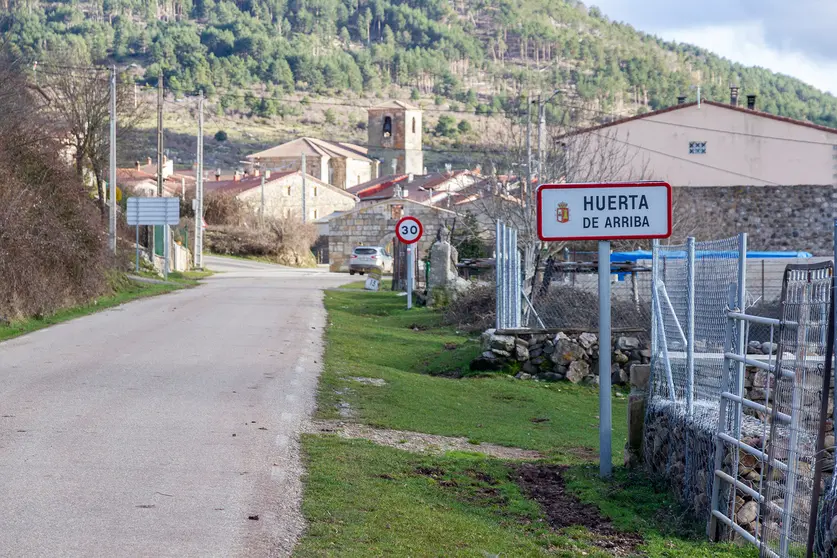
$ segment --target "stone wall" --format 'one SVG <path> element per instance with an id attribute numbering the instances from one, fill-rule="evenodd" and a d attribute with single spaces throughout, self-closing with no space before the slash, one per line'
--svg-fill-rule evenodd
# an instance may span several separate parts
<path id="1" fill-rule="evenodd" d="M 361 245 L 386 247 L 393 241 L 395 226 L 400 216 L 415 216 L 422 222 L 424 229 L 423 238 L 417 243 L 419 260 L 423 259 L 435 239 L 438 227 L 448 221 L 453 221 L 454 213 L 443 209 L 432 207 L 413 201 L 401 199 L 393 199 L 364 207 L 329 220 L 329 260 L 330 270 L 334 272 L 347 271 L 348 264 L 353 248 Z M 394 206 L 402 206 L 400 213 Z"/>
<path id="2" fill-rule="evenodd" d="M 799 250 L 827 256 L 833 253 L 833 217 L 837 212 L 837 186 L 826 185 L 822 186 L 750 186 L 728 187 L 679 187 L 674 189 L 674 219 L 676 237 L 694 235 L 699 241 L 730 237 L 742 232 L 748 232 L 750 250 Z"/>
<path id="3" fill-rule="evenodd" d="M 575 333 L 526 331 L 498 331 L 489 328 L 482 336 L 483 353 L 470 364 L 473 370 L 497 370 L 520 366 L 519 379 L 536 379 L 546 381 L 556 381 L 567 380 L 573 383 L 598 384 L 599 341 L 597 335 L 587 332 Z M 646 344 L 635 337 L 623 336 L 614 336 L 611 354 L 611 380 L 614 385 L 628 384 L 631 366 L 635 364 L 648 364 L 651 354 Z"/>

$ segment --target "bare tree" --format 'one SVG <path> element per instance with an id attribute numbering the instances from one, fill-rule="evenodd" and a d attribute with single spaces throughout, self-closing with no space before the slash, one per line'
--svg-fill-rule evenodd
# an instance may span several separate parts
<path id="1" fill-rule="evenodd" d="M 64 57 L 45 64 L 45 69 L 38 72 L 42 77 L 39 89 L 49 102 L 45 110 L 52 118 L 53 123 L 52 130 L 56 138 L 71 152 L 76 173 L 85 183 L 94 182 L 97 191 L 99 208 L 102 214 L 106 213 L 104 184 L 109 162 L 110 73 L 107 69 L 88 65 L 72 57 Z M 130 93 L 132 85 L 124 75 L 117 78 L 117 113 L 118 133 L 122 133 L 134 127 L 143 114 L 142 106 L 135 106 L 133 97 Z"/>

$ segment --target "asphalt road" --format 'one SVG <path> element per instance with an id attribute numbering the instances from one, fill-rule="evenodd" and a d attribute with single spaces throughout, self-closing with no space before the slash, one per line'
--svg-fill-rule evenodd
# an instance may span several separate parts
<path id="1" fill-rule="evenodd" d="M 0 557 L 130 557 L 287 556 L 303 526 L 299 511 L 301 467 L 296 436 L 303 421 L 313 411 L 325 320 L 321 289 L 347 282 L 350 277 L 219 258 L 206 258 L 205 265 L 220 272 L 200 287 L 140 301 L 0 343 Z"/>

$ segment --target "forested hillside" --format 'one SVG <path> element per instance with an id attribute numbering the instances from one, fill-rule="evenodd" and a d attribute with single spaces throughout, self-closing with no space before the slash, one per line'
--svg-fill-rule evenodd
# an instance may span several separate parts
<path id="1" fill-rule="evenodd" d="M 556 101 L 584 107 L 600 119 L 673 105 L 678 95 L 696 95 L 691 87 L 700 84 L 705 99 L 728 100 L 730 82 L 742 86 L 741 94 L 758 93 L 759 109 L 837 127 L 837 100 L 793 78 L 735 64 L 696 47 L 665 42 L 610 20 L 597 9 L 571 0 L 189 0 L 109 0 L 50 2 L 35 0 L 0 0 L 0 8 L 9 13 L 1 29 L 15 54 L 32 63 L 73 52 L 87 62 L 123 65 L 137 64 L 141 79 L 152 84 L 162 71 L 168 88 L 178 94 L 204 92 L 220 98 L 225 109 L 248 109 L 260 116 L 274 116 L 286 109 L 275 99 L 294 91 L 345 97 L 391 93 L 390 86 L 404 87 L 415 99 L 432 95 L 438 104 L 455 102 L 457 108 L 488 115 L 510 108 L 524 90 L 563 91 Z M 246 97 L 234 93 L 243 89 L 256 92 Z"/>

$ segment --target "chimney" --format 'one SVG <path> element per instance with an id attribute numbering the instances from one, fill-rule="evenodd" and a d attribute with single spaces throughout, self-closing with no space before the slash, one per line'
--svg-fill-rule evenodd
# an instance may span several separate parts
<path id="1" fill-rule="evenodd" d="M 254 176 L 256 177 L 260 177 L 261 173 L 260 169 L 255 169 L 254 172 Z"/>
<path id="2" fill-rule="evenodd" d="M 685 104 L 686 102 L 686 96 L 678 96 L 677 99 L 677 104 L 680 105 Z"/>
<path id="3" fill-rule="evenodd" d="M 730 103 L 733 107 L 738 105 L 739 88 L 738 86 L 732 86 L 731 84 L 730 89 Z"/>
<path id="4" fill-rule="evenodd" d="M 141 166 L 140 162 L 138 161 L 136 161 L 135 164 L 135 170 L 139 171 Z"/>
<path id="5" fill-rule="evenodd" d="M 147 159 L 146 164 L 150 166 L 152 163 L 152 159 L 151 157 L 147 157 Z"/>
<path id="6" fill-rule="evenodd" d="M 754 94 L 749 94 L 751 95 L 747 95 L 747 108 L 750 110 L 755 110 L 756 102 L 756 97 L 758 97 Z"/>
<path id="7" fill-rule="evenodd" d="M 216 181 L 220 181 L 221 171 L 221 170 L 219 167 L 217 170 L 216 168 L 215 177 Z"/>
<path id="8" fill-rule="evenodd" d="M 240 181 L 240 175 L 238 171 L 235 171 L 234 175 L 233 176 L 233 181 L 238 182 L 236 181 Z"/>
<path id="9" fill-rule="evenodd" d="M 408 173 L 407 183 L 412 183 L 414 179 L 414 174 L 412 173 Z"/>
<path id="10" fill-rule="evenodd" d="M 266 170 L 265 173 L 265 178 L 270 180 L 271 172 L 270 170 Z"/>
<path id="11" fill-rule="evenodd" d="M 402 194 L 403 198 L 408 198 L 409 196 L 409 191 L 408 189 L 404 189 Z"/>

